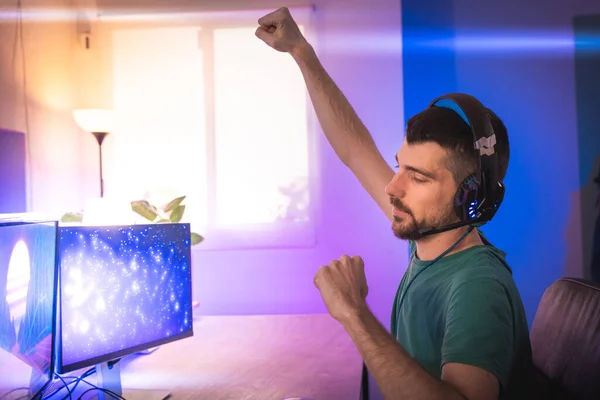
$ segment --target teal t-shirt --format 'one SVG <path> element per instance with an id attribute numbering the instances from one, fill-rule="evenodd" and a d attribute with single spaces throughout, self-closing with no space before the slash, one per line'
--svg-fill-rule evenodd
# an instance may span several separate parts
<path id="1" fill-rule="evenodd" d="M 472 365 L 488 371 L 497 377 L 501 384 L 501 399 L 521 398 L 520 390 L 526 383 L 531 364 L 531 350 L 527 320 L 522 301 L 512 276 L 512 272 L 505 260 L 505 253 L 491 245 L 480 232 L 484 245 L 472 247 L 442 258 L 429 266 L 431 261 L 419 260 L 416 255 L 416 246 L 410 242 L 411 261 L 397 291 L 391 318 L 391 333 L 403 347 L 424 369 L 437 378 L 441 377 L 442 366 L 446 363 L 460 363 Z M 422 271 L 410 285 L 411 280 Z"/>

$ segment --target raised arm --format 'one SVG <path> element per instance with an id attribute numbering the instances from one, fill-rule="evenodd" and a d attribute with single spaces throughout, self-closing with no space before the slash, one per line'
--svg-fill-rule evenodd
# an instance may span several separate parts
<path id="1" fill-rule="evenodd" d="M 290 53 L 299 66 L 302 73 L 314 108 L 321 127 L 328 141 L 342 162 L 352 171 L 359 181 L 384 212 L 388 219 L 392 219 L 390 203 L 384 189 L 394 176 L 394 172 L 380 154 L 369 132 L 343 94 L 321 64 L 314 50 L 302 34 L 287 8 L 281 8 L 259 19 L 256 35 L 267 44 L 278 51 Z"/>

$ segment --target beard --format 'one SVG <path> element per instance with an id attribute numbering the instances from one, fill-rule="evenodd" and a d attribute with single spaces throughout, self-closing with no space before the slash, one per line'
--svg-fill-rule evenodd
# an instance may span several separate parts
<path id="1" fill-rule="evenodd" d="M 402 217 L 393 216 L 392 228 L 394 235 L 400 239 L 405 240 L 417 241 L 421 239 L 425 236 L 421 232 L 422 229 L 433 227 L 441 227 L 456 222 L 457 218 L 454 212 L 454 208 L 452 204 L 439 210 L 432 218 L 422 221 L 417 221 L 410 209 L 401 203 L 399 199 L 390 196 L 390 203 L 396 208 L 406 214 L 406 216 Z"/>

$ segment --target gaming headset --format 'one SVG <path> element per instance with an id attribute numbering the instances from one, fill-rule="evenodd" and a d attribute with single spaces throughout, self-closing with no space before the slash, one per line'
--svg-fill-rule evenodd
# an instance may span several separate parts
<path id="1" fill-rule="evenodd" d="M 456 214 L 459 218 L 459 222 L 445 226 L 428 228 L 419 231 L 423 235 L 429 235 L 443 232 L 465 226 L 479 226 L 489 221 L 494 217 L 504 198 L 505 188 L 499 176 L 499 170 L 498 155 L 496 149 L 496 136 L 485 107 L 475 98 L 469 95 L 460 93 L 452 93 L 434 99 L 428 107 L 442 107 L 450 109 L 457 113 L 470 127 L 473 137 L 473 144 L 479 155 L 478 167 L 475 173 L 464 180 L 458 187 L 454 202 Z"/>

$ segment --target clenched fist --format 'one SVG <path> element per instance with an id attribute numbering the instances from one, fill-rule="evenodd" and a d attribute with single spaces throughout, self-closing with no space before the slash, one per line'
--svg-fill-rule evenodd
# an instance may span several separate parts
<path id="1" fill-rule="evenodd" d="M 281 52 L 293 53 L 308 44 L 305 38 L 287 8 L 284 7 L 264 16 L 258 20 L 259 26 L 256 31 L 256 36 L 262 40 L 271 47 Z"/>
<path id="2" fill-rule="evenodd" d="M 314 280 L 314 284 L 319 290 L 330 315 L 337 320 L 341 322 L 345 319 L 355 316 L 366 306 L 365 300 L 368 294 L 368 286 L 367 286 L 363 260 L 358 256 L 351 257 L 344 255 L 337 260 L 333 261 L 327 266 L 321 267 L 316 274 Z"/>

